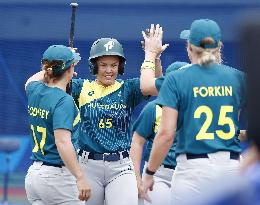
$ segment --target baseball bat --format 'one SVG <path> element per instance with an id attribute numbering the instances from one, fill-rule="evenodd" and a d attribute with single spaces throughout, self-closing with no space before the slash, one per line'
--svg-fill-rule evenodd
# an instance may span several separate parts
<path id="1" fill-rule="evenodd" d="M 70 5 L 72 9 L 71 12 L 71 23 L 70 27 L 69 42 L 69 47 L 73 48 L 74 44 L 74 39 L 75 23 L 76 10 L 78 6 L 78 4 L 76 3 L 71 3 Z M 72 82 L 70 81 L 67 86 L 66 88 L 66 92 L 71 95 L 72 91 Z"/>
<path id="2" fill-rule="evenodd" d="M 74 36 L 75 26 L 75 22 L 76 10 L 78 6 L 78 4 L 76 3 L 71 3 L 70 5 L 72 9 L 71 18 L 70 34 L 69 39 L 69 45 L 72 49 L 73 48 L 74 42 Z"/>

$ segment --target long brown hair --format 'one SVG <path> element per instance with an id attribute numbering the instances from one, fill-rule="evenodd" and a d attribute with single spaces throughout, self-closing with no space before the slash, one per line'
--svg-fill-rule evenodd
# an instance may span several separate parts
<path id="1" fill-rule="evenodd" d="M 42 60 L 42 70 L 45 70 L 44 78 L 44 82 L 47 83 L 48 83 L 52 80 L 57 80 L 61 79 L 62 76 L 66 70 L 60 70 L 59 67 L 61 67 L 63 65 L 63 61 L 57 60 L 50 61 L 46 60 Z"/>

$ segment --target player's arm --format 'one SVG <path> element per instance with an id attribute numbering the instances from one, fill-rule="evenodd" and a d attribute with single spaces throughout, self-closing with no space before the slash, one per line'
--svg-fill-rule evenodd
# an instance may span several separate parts
<path id="1" fill-rule="evenodd" d="M 157 55 L 155 59 L 155 77 L 157 78 L 162 76 L 163 75 L 162 71 L 161 58 L 160 60 L 161 53 L 165 50 L 163 50 L 159 53 L 157 53 Z M 146 29 L 145 32 L 145 34 L 148 38 L 150 35 L 150 29 Z M 145 42 L 143 41 L 141 41 L 141 44 L 144 51 L 145 51 Z M 165 48 L 166 50 L 166 47 Z"/>
<path id="2" fill-rule="evenodd" d="M 32 76 L 26 81 L 25 86 L 25 90 L 27 86 L 30 82 L 37 81 L 43 81 L 44 77 L 44 75 L 45 71 L 42 71 L 38 72 Z"/>
<path id="3" fill-rule="evenodd" d="M 153 80 L 156 80 L 156 78 L 161 77 L 163 75 L 162 71 L 162 67 L 161 63 L 160 54 L 158 57 L 158 53 L 155 59 L 155 79 Z"/>
<path id="4" fill-rule="evenodd" d="M 131 146 L 130 152 L 130 156 L 133 162 L 134 168 L 134 169 L 136 176 L 137 180 L 141 179 L 141 174 L 140 169 L 142 157 L 143 149 L 144 145 L 146 141 L 145 138 L 140 135 L 135 131 L 133 135 Z"/>
<path id="5" fill-rule="evenodd" d="M 177 121 L 178 115 L 178 111 L 170 107 L 163 106 L 162 111 L 162 116 L 160 125 L 159 130 L 154 140 L 152 149 L 148 164 L 148 169 L 155 172 L 159 167 L 168 153 L 173 143 L 176 130 Z"/>
<path id="6" fill-rule="evenodd" d="M 142 184 L 141 172 L 140 171 L 142 156 L 144 144 L 145 144 L 146 140 L 135 131 L 133 135 L 130 152 L 130 156 L 133 162 L 135 174 L 136 176 L 138 192 L 138 196 L 140 199 L 144 199 L 145 197 L 145 195 Z"/>
<path id="7" fill-rule="evenodd" d="M 156 118 L 156 106 L 154 102 L 150 102 L 145 106 L 133 125 L 133 135 L 131 147 L 130 151 L 130 155 L 133 162 L 135 171 L 138 180 L 139 179 L 141 178 L 140 174 L 140 169 L 143 150 L 143 147 L 145 143 L 148 138 L 154 134 L 154 126 Z"/>
<path id="8" fill-rule="evenodd" d="M 150 201 L 149 197 L 145 194 L 144 189 L 142 182 L 141 174 L 140 170 L 142 157 L 143 149 L 144 145 L 146 141 L 144 137 L 140 135 L 136 132 L 134 132 L 132 140 L 130 152 L 130 156 L 133 162 L 135 174 L 136 176 L 138 192 L 138 196 L 140 199 L 144 199 L 149 202 L 151 202 Z"/>
<path id="9" fill-rule="evenodd" d="M 157 24 L 155 28 L 153 24 L 152 23 L 150 30 L 149 29 L 150 32 L 148 36 L 143 32 L 144 41 L 145 47 L 145 58 L 143 63 L 141 67 L 140 85 L 143 95 L 150 95 L 157 96 L 158 94 L 155 84 L 156 77 L 160 77 L 162 73 L 162 69 L 160 59 L 158 62 L 156 59 L 168 46 L 168 44 L 164 45 L 162 45 L 162 38 L 163 32 L 161 27 Z"/>
<path id="10" fill-rule="evenodd" d="M 172 108 L 168 107 L 163 107 L 162 112 L 162 116 L 160 125 L 159 130 L 154 140 L 152 149 L 151 153 L 147 167 L 146 172 L 143 179 L 143 184 L 145 193 L 146 193 L 149 188 L 152 192 L 154 182 L 153 177 L 150 173 L 155 173 L 156 171 L 162 163 L 168 152 L 174 140 L 175 134 L 178 115 L 178 111 Z"/>
<path id="11" fill-rule="evenodd" d="M 65 165 L 69 170 L 75 177 L 77 181 L 77 185 L 80 192 L 79 199 L 83 200 L 87 201 L 90 196 L 90 187 L 85 178 L 84 174 L 81 169 L 77 159 L 75 151 L 73 145 L 71 141 L 71 133 L 69 130 L 63 129 L 58 129 L 54 130 L 55 141 L 59 154 Z"/>
<path id="12" fill-rule="evenodd" d="M 154 134 L 154 130 L 156 118 L 156 104 L 153 102 L 149 102 L 143 109 L 141 113 L 133 125 L 133 132 L 134 132 L 130 151 L 130 155 L 133 162 L 135 172 L 137 181 L 138 191 L 138 195 L 140 199 L 144 199 L 149 201 L 144 191 L 144 190 L 141 177 L 141 173 L 140 169 L 143 151 L 143 148 L 146 141 L 150 139 Z"/>

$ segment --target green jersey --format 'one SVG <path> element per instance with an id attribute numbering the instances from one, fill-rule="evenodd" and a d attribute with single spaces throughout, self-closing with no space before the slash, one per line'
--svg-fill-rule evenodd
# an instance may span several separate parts
<path id="1" fill-rule="evenodd" d="M 240 152 L 241 150 L 238 137 L 239 123 L 239 113 L 245 102 L 245 78 L 244 73 L 230 67 L 224 65 L 214 64 L 208 67 L 203 67 L 195 64 L 169 74 L 166 78 L 164 83 L 161 89 L 157 100 L 158 104 L 176 109 L 178 113 L 177 130 L 179 134 L 176 149 L 176 154 L 183 153 L 200 154 L 217 152 L 218 150 Z"/>
<path id="2" fill-rule="evenodd" d="M 160 106 L 156 105 L 156 100 L 153 101 L 148 103 L 143 109 L 137 120 L 135 122 L 133 126 L 133 131 L 137 132 L 138 134 L 148 141 L 147 145 L 147 149 L 144 156 L 144 160 L 148 162 L 153 143 L 154 139 L 159 127 L 161 121 L 162 109 Z M 164 165 L 175 166 L 176 166 L 175 150 L 176 142 L 176 140 L 170 149 L 163 163 Z"/>
<path id="3" fill-rule="evenodd" d="M 130 130 L 130 124 L 133 110 L 144 98 L 140 89 L 140 79 L 116 80 L 114 85 L 105 87 L 99 84 L 95 81 L 80 79 L 73 79 L 72 90 L 72 94 L 80 109 L 81 120 L 79 134 L 79 148 L 91 152 L 107 153 L 120 151 L 129 149 L 131 141 Z"/>
<path id="4" fill-rule="evenodd" d="M 79 124 L 80 118 L 79 112 L 74 101 L 72 97 L 62 90 L 58 88 L 54 87 L 53 88 L 49 87 L 40 81 L 35 81 L 28 84 L 26 88 L 26 93 L 28 97 L 28 108 L 30 132 L 32 145 L 32 154 L 31 159 L 35 161 L 40 161 L 59 165 L 63 165 L 62 159 L 60 158 L 55 142 L 54 134 L 54 130 L 59 129 L 64 129 L 68 130 L 72 132 L 72 142 L 76 144 L 77 136 L 77 129 Z"/>

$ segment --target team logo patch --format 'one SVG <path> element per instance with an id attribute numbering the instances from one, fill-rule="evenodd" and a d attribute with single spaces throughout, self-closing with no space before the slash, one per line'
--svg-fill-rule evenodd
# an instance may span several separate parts
<path id="1" fill-rule="evenodd" d="M 94 93 L 94 91 L 91 91 L 87 93 L 89 94 L 87 95 L 92 96 Z"/>
<path id="2" fill-rule="evenodd" d="M 106 48 L 106 52 L 107 51 L 111 50 L 114 46 L 114 41 L 111 40 L 107 42 L 104 46 Z"/>

